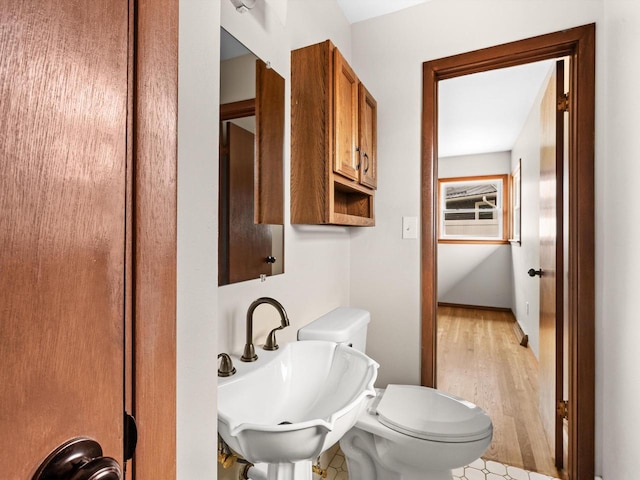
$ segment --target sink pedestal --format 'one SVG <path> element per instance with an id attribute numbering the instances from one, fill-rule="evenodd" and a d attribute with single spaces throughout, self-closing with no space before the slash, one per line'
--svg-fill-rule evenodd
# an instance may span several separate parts
<path id="1" fill-rule="evenodd" d="M 267 480 L 312 480 L 312 461 L 308 460 L 294 463 L 268 464 L 268 469 Z"/>

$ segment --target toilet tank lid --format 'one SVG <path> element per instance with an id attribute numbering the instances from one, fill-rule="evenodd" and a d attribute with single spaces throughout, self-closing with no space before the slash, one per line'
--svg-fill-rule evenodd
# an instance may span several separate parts
<path id="1" fill-rule="evenodd" d="M 338 307 L 298 330 L 298 340 L 329 340 L 337 342 L 346 342 L 353 338 L 354 334 L 367 326 L 370 321 L 370 313 L 363 309 L 347 307 Z"/>

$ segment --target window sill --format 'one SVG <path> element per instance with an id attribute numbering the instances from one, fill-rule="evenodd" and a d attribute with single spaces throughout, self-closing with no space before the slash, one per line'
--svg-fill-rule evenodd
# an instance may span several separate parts
<path id="1" fill-rule="evenodd" d="M 511 241 L 504 239 L 488 240 L 480 239 L 438 239 L 438 244 L 509 244 Z"/>

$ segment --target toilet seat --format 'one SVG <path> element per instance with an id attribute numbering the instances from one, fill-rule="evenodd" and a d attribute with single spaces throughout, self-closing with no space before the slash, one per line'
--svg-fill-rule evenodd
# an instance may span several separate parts
<path id="1" fill-rule="evenodd" d="M 474 404 L 452 395 L 431 388 L 411 385 L 389 385 L 384 392 L 381 399 L 376 408 L 376 413 L 380 423 L 393 430 L 414 437 L 426 440 L 454 443 L 470 442 L 486 438 L 492 433 L 492 423 L 488 415 L 480 408 Z"/>

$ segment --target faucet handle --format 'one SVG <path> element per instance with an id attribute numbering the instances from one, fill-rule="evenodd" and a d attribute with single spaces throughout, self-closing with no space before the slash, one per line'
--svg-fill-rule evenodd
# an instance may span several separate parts
<path id="1" fill-rule="evenodd" d="M 229 355 L 225 353 L 218 354 L 218 358 L 223 358 L 218 369 L 218 377 L 228 377 L 233 375 L 236 373 L 236 369 L 233 365 L 232 361 Z"/>
<path id="2" fill-rule="evenodd" d="M 281 326 L 280 326 L 278 327 L 273 329 L 268 335 L 264 346 L 263 347 L 264 350 L 271 351 L 277 350 L 279 347 L 276 340 L 276 335 L 275 335 L 277 330 L 281 330 L 285 327 Z"/>

